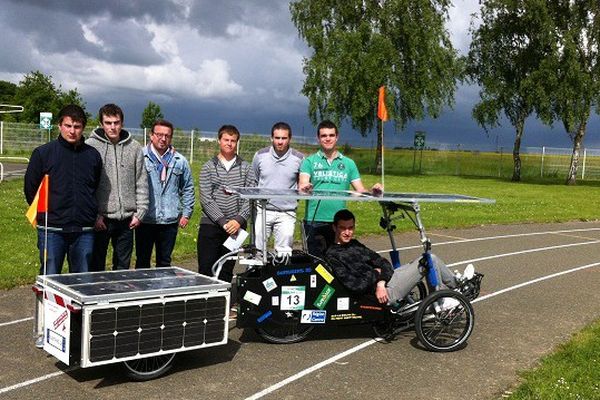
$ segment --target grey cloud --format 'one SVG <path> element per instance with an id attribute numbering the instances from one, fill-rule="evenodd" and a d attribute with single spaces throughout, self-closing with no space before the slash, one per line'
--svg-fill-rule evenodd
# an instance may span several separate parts
<path id="1" fill-rule="evenodd" d="M 225 1 L 217 2 L 210 0 L 199 0 L 193 2 L 190 10 L 189 23 L 194 28 L 202 35 L 217 36 L 228 36 L 226 31 L 228 26 L 234 23 L 242 23 L 254 27 L 270 30 L 279 31 L 284 35 L 296 34 L 295 28 L 290 21 L 288 2 L 279 0 L 265 0 Z"/>
<path id="2" fill-rule="evenodd" d="M 77 51 L 84 55 L 109 62 L 137 65 L 150 65 L 162 63 L 164 59 L 149 45 L 153 35 L 142 26 L 131 21 L 122 19 L 112 20 L 104 26 L 98 26 L 92 31 L 106 44 L 103 48 L 86 40 L 80 22 L 88 22 L 74 17 L 67 6 L 60 10 L 47 10 L 33 4 L 29 1 L 22 4 L 9 4 L 4 7 L 0 21 L 22 40 L 14 42 L 7 42 L 3 50 L 12 52 L 28 43 L 22 39 L 30 40 L 33 47 L 46 56 L 50 56 L 54 53 L 65 53 Z"/>
<path id="3" fill-rule="evenodd" d="M 25 5 L 36 8 L 43 12 L 50 13 L 58 12 L 71 14 L 83 18 L 90 18 L 104 15 L 108 15 L 111 19 L 120 20 L 143 18 L 148 18 L 158 22 L 171 22 L 183 18 L 185 8 L 172 1 L 162 0 L 146 1 L 148 0 L 108 0 L 96 1 L 74 0 L 7 0 L 15 5 Z"/>

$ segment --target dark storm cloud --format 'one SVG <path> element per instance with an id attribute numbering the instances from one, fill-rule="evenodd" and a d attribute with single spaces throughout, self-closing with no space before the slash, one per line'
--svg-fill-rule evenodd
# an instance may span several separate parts
<path id="1" fill-rule="evenodd" d="M 148 18 L 158 22 L 171 22 L 178 19 L 183 18 L 184 11 L 183 7 L 171 1 L 163 0 L 150 1 L 144 0 L 108 0 L 96 1 L 74 0 L 9 0 L 8 2 L 18 5 L 30 6 L 32 8 L 36 8 L 44 12 L 59 12 L 72 15 L 83 18 L 97 17 L 105 14 L 115 20 L 122 20 L 144 18 Z"/>
<path id="2" fill-rule="evenodd" d="M 290 20 L 288 2 L 279 0 L 216 1 L 210 0 L 199 0 L 193 2 L 190 9 L 189 24 L 202 35 L 217 36 L 228 36 L 227 27 L 235 23 L 240 23 L 253 27 L 278 32 L 284 35 L 298 35 Z"/>
<path id="3" fill-rule="evenodd" d="M 59 7 L 43 7 L 33 1 L 6 3 L 0 18 L 3 26 L 21 40 L 14 42 L 5 42 L 4 51 L 13 52 L 29 43 L 44 56 L 56 53 L 66 53 L 76 51 L 86 56 L 114 63 L 146 66 L 163 63 L 163 58 L 149 45 L 153 35 L 141 25 L 130 19 L 125 19 L 124 15 L 132 16 L 132 5 L 124 6 L 125 13 L 116 12 L 120 16 L 113 19 L 109 14 L 104 3 L 101 12 L 92 13 L 90 5 L 96 3 L 82 2 L 61 2 Z M 102 46 L 92 43 L 86 39 L 81 25 L 93 21 L 98 16 L 105 25 L 89 25 L 90 30 L 103 42 Z M 84 12 L 83 4 L 90 8 L 90 12 Z M 41 5 L 47 5 L 46 1 Z"/>

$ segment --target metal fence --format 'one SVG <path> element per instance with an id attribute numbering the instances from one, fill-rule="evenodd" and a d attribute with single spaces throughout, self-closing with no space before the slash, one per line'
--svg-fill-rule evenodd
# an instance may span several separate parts
<path id="1" fill-rule="evenodd" d="M 456 175 L 511 178 L 513 170 L 512 148 L 429 142 L 426 149 L 414 149 L 399 142 L 395 144 L 386 143 L 385 156 L 385 174 L 396 174 Z M 570 164 L 572 149 L 568 148 L 540 147 L 522 147 L 521 152 L 522 167 L 520 175 L 524 178 L 566 178 Z M 0 156 L 13 156 L 28 157 L 33 149 L 59 134 L 56 127 L 50 130 L 42 129 L 36 124 L 28 124 L 0 121 Z M 173 144 L 177 151 L 185 155 L 192 164 L 203 163 L 218 152 L 217 132 L 194 130 L 189 131 L 176 129 L 174 133 Z M 578 180 L 600 180 L 600 149 L 582 148 L 578 172 Z M 362 173 L 374 173 L 375 149 L 354 147 L 342 141 L 338 143 L 341 150 L 355 160 Z M 245 160 L 251 160 L 257 150 L 270 144 L 269 137 L 264 135 L 242 133 L 238 152 Z M 293 146 L 307 154 L 315 151 L 317 147 L 315 136 L 305 137 L 294 135 Z M 149 136 L 145 129 L 133 128 L 125 128 L 141 143 L 146 144 Z M 94 128 L 90 127 L 86 130 L 85 137 L 89 135 Z"/>

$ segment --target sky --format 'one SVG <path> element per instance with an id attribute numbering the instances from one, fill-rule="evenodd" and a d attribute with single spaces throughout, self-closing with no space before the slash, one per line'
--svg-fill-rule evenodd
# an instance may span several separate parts
<path id="1" fill-rule="evenodd" d="M 39 70 L 65 89 L 77 88 L 93 115 L 104 103 L 113 102 L 125 109 L 125 126 L 138 128 L 143 110 L 150 100 L 160 105 L 165 117 L 183 129 L 197 128 L 203 131 L 215 131 L 223 124 L 234 124 L 243 132 L 269 133 L 274 122 L 282 120 L 291 123 L 295 135 L 315 136 L 315 128 L 307 115 L 307 99 L 300 93 L 304 79 L 301 62 L 312 53 L 299 37 L 290 17 L 288 2 L 281 0 L 114 0 L 92 1 L 70 0 L 1 0 L 0 21 L 2 32 L 0 51 L 0 79 L 17 83 L 30 71 Z M 515 132 L 508 123 L 487 133 L 471 119 L 471 109 L 478 99 L 478 87 L 461 85 L 456 94 L 454 107 L 445 109 L 440 118 L 410 123 L 403 132 L 395 132 L 392 122 L 385 125 L 387 145 L 411 145 L 415 130 L 426 131 L 427 145 L 435 143 L 512 147 Z M 468 33 L 472 13 L 478 11 L 478 0 L 454 0 L 448 27 L 454 46 L 463 54 L 467 53 L 470 40 Z M 571 142 L 559 123 L 552 129 L 531 118 L 527 121 L 522 146 L 538 146 L 571 147 Z M 374 144 L 374 132 L 363 138 L 346 124 L 342 126 L 340 143 Z M 588 128 L 585 145 L 600 147 L 599 122 L 595 116 Z"/>

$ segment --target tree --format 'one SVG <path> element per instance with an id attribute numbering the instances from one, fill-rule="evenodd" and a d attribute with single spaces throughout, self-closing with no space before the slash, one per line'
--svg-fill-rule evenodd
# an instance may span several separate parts
<path id="1" fill-rule="evenodd" d="M 444 25 L 448 18 L 448 8 L 451 4 L 450 0 L 367 0 L 299 0 L 290 4 L 292 19 L 301 36 L 313 50 L 312 56 L 304 61 L 304 72 L 306 76 L 302 91 L 309 99 L 309 115 L 314 124 L 322 118 L 330 118 L 338 123 L 346 118 L 350 119 L 352 127 L 365 135 L 375 127 L 376 121 L 378 88 L 383 84 L 387 87 L 386 105 L 397 129 L 403 129 L 409 121 L 423 118 L 427 115 L 438 117 L 444 105 L 452 105 L 460 64 Z M 376 162 L 376 171 L 381 171 L 381 153 L 382 137 L 378 134 Z"/>
<path id="2" fill-rule="evenodd" d="M 14 105 L 13 102 L 14 95 L 16 91 L 16 87 L 17 87 L 14 83 L 6 81 L 0 81 L 0 104 Z M 6 114 L 0 114 L 0 119 L 1 121 Z"/>
<path id="3" fill-rule="evenodd" d="M 587 124 L 593 108 L 596 113 L 600 113 L 600 3 L 596 1 L 583 1 L 556 0 L 547 3 L 552 20 L 545 28 L 545 33 L 552 50 L 543 60 L 538 71 L 533 75 L 532 95 L 539 99 L 538 111 L 544 122 L 551 123 L 555 120 L 560 120 L 573 143 L 573 147 L 570 166 L 566 181 L 567 185 L 576 183 L 581 148 L 586 132 Z"/>
<path id="4" fill-rule="evenodd" d="M 142 122 L 140 126 L 142 129 L 147 128 L 151 129 L 156 120 L 164 118 L 164 116 L 159 105 L 150 101 L 146 107 L 143 111 L 142 116 Z"/>
<path id="5" fill-rule="evenodd" d="M 85 110 L 85 103 L 76 88 L 63 93 L 61 86 L 56 87 L 52 80 L 52 76 L 47 76 L 39 71 L 32 71 L 26 75 L 19 83 L 17 87 L 13 98 L 13 102 L 24 107 L 24 111 L 19 114 L 15 114 L 16 120 L 20 122 L 35 123 L 39 123 L 39 112 L 52 112 L 54 118 L 63 106 L 69 104 L 76 104 L 80 106 Z"/>
<path id="6" fill-rule="evenodd" d="M 545 0 L 510 1 L 506 0 L 482 0 L 480 9 L 481 24 L 475 29 L 471 30 L 472 40 L 468 57 L 467 71 L 470 78 L 480 86 L 480 100 L 473 109 L 473 117 L 486 130 L 498 126 L 501 113 L 505 115 L 515 129 L 515 139 L 513 147 L 513 160 L 514 164 L 512 180 L 519 181 L 521 177 L 521 169 L 520 148 L 526 119 L 534 111 L 536 99 L 530 96 L 530 76 L 538 69 L 543 58 L 549 50 L 543 39 L 541 26 L 548 23 L 548 14 Z"/>

